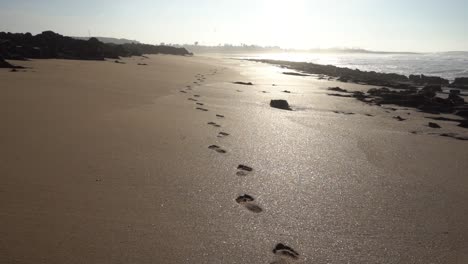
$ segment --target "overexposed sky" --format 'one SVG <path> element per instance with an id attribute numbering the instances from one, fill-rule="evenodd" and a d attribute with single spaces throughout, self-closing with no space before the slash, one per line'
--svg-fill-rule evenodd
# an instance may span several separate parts
<path id="1" fill-rule="evenodd" d="M 147 43 L 155 44 L 160 42 L 181 44 L 198 42 L 209 45 L 215 45 L 227 43 L 236 44 L 241 43 L 274 46 L 280 46 L 286 48 L 315 48 L 348 47 L 390 51 L 441 51 L 468 50 L 468 0 L 290 0 L 286 1 L 272 0 L 200 0 L 196 1 L 184 0 L 161 1 L 155 0 L 84 0 L 76 1 L 62 0 L 0 0 L 0 31 L 39 33 L 46 30 L 52 30 L 64 35 L 75 36 L 88 36 L 88 31 L 93 36 L 117 37 L 132 39 Z"/>

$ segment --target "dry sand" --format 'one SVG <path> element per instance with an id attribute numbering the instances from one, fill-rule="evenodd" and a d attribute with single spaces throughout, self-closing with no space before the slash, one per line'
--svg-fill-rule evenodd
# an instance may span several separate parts
<path id="1" fill-rule="evenodd" d="M 0 159 L 0 263 L 270 263 L 274 261 L 299 263 L 468 263 L 468 142 L 430 134 L 448 132 L 467 136 L 467 132 L 452 122 L 437 121 L 443 128 L 438 130 L 427 127 L 428 115 L 400 108 L 395 111 L 367 105 L 353 99 L 327 96 L 327 87 L 334 86 L 355 90 L 369 87 L 318 80 L 311 77 L 286 76 L 276 67 L 251 62 L 201 57 L 152 56 L 148 59 L 135 58 L 125 59 L 126 63 L 52 60 L 40 60 L 16 64 L 32 67 L 25 72 L 0 71 L 1 154 Z M 301 255 L 296 259 L 271 252 L 277 243 L 288 245 Z M 284 111 L 268 107 L 270 99 L 287 99 L 296 111 Z M 252 167 L 254 171 L 238 173 L 239 163 Z M 234 85 L 234 81 L 252 81 L 254 86 Z M 239 204 L 235 199 L 246 193 L 256 200 L 243 199 Z M 409 119 L 402 122 L 392 119 L 396 114 Z"/>

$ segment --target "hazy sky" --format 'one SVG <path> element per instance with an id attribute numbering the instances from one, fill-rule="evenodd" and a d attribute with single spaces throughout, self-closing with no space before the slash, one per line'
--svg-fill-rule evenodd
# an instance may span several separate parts
<path id="1" fill-rule="evenodd" d="M 216 45 L 221 43 L 271 45 L 276 45 L 287 48 L 357 47 L 375 50 L 408 51 L 433 51 L 468 50 L 468 0 L 289 0 L 285 1 L 269 0 L 173 0 L 169 1 L 147 0 L 13 0 L 0 0 L 0 31 L 39 33 L 46 30 L 52 30 L 65 35 L 78 36 L 88 36 L 88 30 L 95 36 L 118 37 L 134 39 L 147 43 L 191 43 L 198 41 L 202 44 Z"/>

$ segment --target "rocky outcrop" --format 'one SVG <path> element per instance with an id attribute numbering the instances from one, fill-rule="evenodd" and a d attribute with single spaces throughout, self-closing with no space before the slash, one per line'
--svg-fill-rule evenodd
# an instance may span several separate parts
<path id="1" fill-rule="evenodd" d="M 417 75 L 410 75 L 409 78 L 409 80 L 413 83 L 417 85 L 449 85 L 449 81 L 440 77 L 433 76 Z"/>
<path id="2" fill-rule="evenodd" d="M 462 78 L 457 78 L 448 86 L 450 87 L 462 89 L 468 89 L 468 77 L 460 77 Z"/>
<path id="3" fill-rule="evenodd" d="M 298 71 L 299 73 L 287 74 L 294 75 L 315 74 L 325 78 L 322 76 L 328 76 L 342 82 L 351 82 L 379 86 L 383 86 L 401 89 L 412 89 L 417 87 L 415 86 L 434 85 L 438 85 L 445 86 L 449 85 L 449 81 L 441 77 L 420 75 L 411 75 L 408 77 L 404 75 L 393 73 L 384 73 L 372 71 L 362 71 L 358 69 L 353 69 L 328 65 L 322 65 L 313 63 L 299 62 L 295 62 L 275 60 L 251 59 L 250 61 L 262 62 L 280 66 L 287 69 Z"/>
<path id="4" fill-rule="evenodd" d="M 119 57 L 138 56 L 145 54 L 160 54 L 191 55 L 185 48 L 179 48 L 167 46 L 158 46 L 142 44 L 125 44 L 121 45 L 111 44 L 106 44 L 95 38 L 91 38 L 88 40 L 82 40 L 64 36 L 50 31 L 46 31 L 34 36 L 30 33 L 22 34 L 17 34 L 0 32 L 0 55 L 5 59 L 23 60 L 28 58 L 43 59 L 55 58 L 68 59 L 95 60 L 102 60 L 106 58 L 118 59 Z"/>

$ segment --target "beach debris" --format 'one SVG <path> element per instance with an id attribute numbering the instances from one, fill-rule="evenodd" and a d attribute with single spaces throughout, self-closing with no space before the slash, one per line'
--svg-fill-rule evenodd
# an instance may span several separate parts
<path id="1" fill-rule="evenodd" d="M 249 85 L 250 86 L 254 84 L 251 82 L 246 82 L 236 81 L 238 82 L 233 82 L 234 84 L 243 85 Z"/>
<path id="2" fill-rule="evenodd" d="M 429 127 L 434 128 L 441 128 L 441 126 L 436 123 L 432 122 L 429 122 L 428 125 Z"/>
<path id="3" fill-rule="evenodd" d="M 272 100 L 270 101 L 270 105 L 271 107 L 280 109 L 285 110 L 292 110 L 289 105 L 288 101 L 286 100 L 280 99 L 278 100 Z"/>

